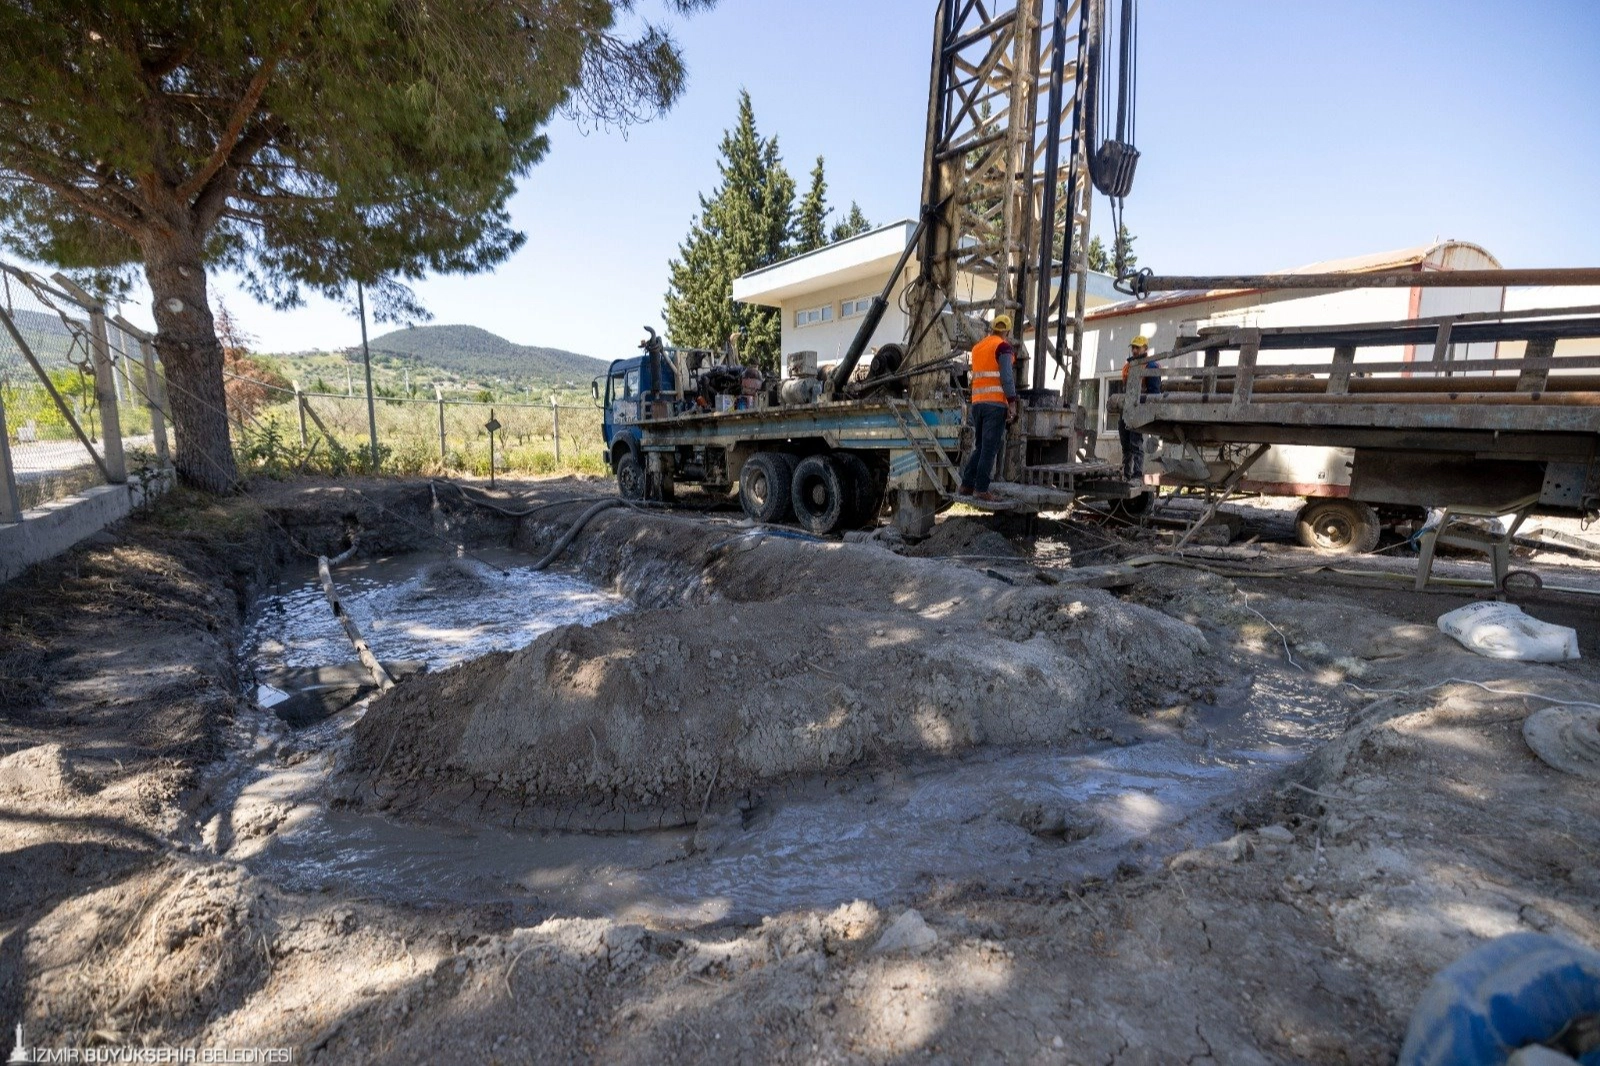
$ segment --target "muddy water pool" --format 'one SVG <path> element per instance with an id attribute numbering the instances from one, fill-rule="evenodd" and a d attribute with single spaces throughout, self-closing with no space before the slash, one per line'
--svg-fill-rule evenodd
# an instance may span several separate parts
<path id="1" fill-rule="evenodd" d="M 264 710 L 240 725 L 225 823 L 214 828 L 214 844 L 289 890 L 439 905 L 503 903 L 532 918 L 556 914 L 612 915 L 667 924 L 746 921 L 790 908 L 831 906 L 861 897 L 885 905 L 940 884 L 981 882 L 995 888 L 1053 884 L 1114 871 L 1121 862 L 1150 867 L 1167 854 L 1231 834 L 1227 811 L 1340 729 L 1343 706 L 1305 676 L 1265 657 L 1239 661 L 1239 680 L 1210 707 L 1196 707 L 1186 730 L 1133 723 L 1125 736 L 1045 751 L 980 750 L 966 757 L 804 782 L 765 794 L 746 810 L 713 807 L 699 829 L 608 835 L 416 824 L 329 805 L 334 770 L 363 704 L 308 730 L 290 731 Z M 531 573 L 525 556 L 507 552 L 484 555 L 505 574 L 476 562 L 425 557 L 390 560 L 335 575 L 348 606 L 381 657 L 426 659 L 436 670 L 493 650 L 520 647 L 556 625 L 589 624 L 628 606 L 572 575 Z M 350 659 L 349 649 L 312 576 L 298 575 L 263 600 L 251 633 L 252 660 L 259 667 L 321 665 Z"/>

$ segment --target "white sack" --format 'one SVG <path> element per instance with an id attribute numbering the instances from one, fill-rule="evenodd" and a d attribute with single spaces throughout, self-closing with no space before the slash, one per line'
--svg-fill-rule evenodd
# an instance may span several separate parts
<path id="1" fill-rule="evenodd" d="M 1445 614 L 1438 619 L 1438 628 L 1475 653 L 1494 659 L 1545 662 L 1576 660 L 1580 658 L 1576 630 L 1543 622 L 1526 615 L 1517 605 L 1483 600 Z"/>

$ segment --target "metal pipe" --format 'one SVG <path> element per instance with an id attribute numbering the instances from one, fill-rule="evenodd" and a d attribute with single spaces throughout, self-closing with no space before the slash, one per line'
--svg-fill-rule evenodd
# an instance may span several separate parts
<path id="1" fill-rule="evenodd" d="M 1518 376 L 1490 377 L 1474 374 L 1455 377 L 1371 378 L 1351 378 L 1347 384 L 1348 393 L 1462 393 L 1466 387 L 1475 392 L 1509 393 L 1517 391 Z M 1253 385 L 1253 393 L 1289 394 L 1301 397 L 1325 395 L 1326 378 L 1276 378 L 1256 376 Z M 1551 375 L 1542 392 L 1600 391 L 1600 375 Z M 1197 393 L 1205 390 L 1205 383 L 1199 380 L 1162 379 L 1162 393 Z M 1215 394 L 1230 393 L 1235 374 L 1233 366 L 1218 368 Z M 1429 367 L 1434 364 L 1416 364 L 1420 367 Z M 1519 369 L 1519 364 L 1506 369 Z"/>
<path id="2" fill-rule="evenodd" d="M 1045 358 L 1052 299 L 1051 287 L 1053 270 L 1055 221 L 1058 208 L 1058 193 L 1061 146 L 1061 115 L 1064 99 L 1066 17 L 1062 0 L 1056 0 L 1051 36 L 1052 53 L 1047 108 L 1047 131 L 1044 171 L 1046 178 L 1042 192 L 1040 251 L 1037 283 L 1038 289 L 1034 304 L 1034 365 L 1032 369 L 1032 389 L 1042 390 L 1046 387 L 1048 367 Z M 1069 203 L 1065 230 L 1064 267 L 1059 284 L 1064 288 L 1070 275 L 1071 247 L 1076 214 Z M 1076 144 L 1068 146 L 1074 165 L 1076 161 Z"/>
<path id="3" fill-rule="evenodd" d="M 357 287 L 366 393 L 369 427 L 369 437 L 371 464 L 371 471 L 374 475 L 380 471 L 379 446 L 376 426 L 375 405 L 369 347 L 363 285 L 359 281 Z"/>
<path id="4" fill-rule="evenodd" d="M 1321 273 L 1245 275 L 1185 276 L 1139 275 L 1119 280 L 1119 289 L 1125 281 L 1129 287 L 1120 290 L 1142 298 L 1152 292 L 1195 290 L 1359 289 L 1364 288 L 1549 286 L 1600 286 L 1600 268 L 1539 268 L 1532 269 L 1453 270 L 1417 272 Z"/>
<path id="5" fill-rule="evenodd" d="M 1245 403 L 1327 405 L 1446 405 L 1452 408 L 1478 404 L 1487 407 L 1507 406 L 1592 407 L 1600 406 L 1600 391 L 1543 391 L 1537 392 L 1460 392 L 1448 394 L 1385 392 L 1354 395 L 1298 394 L 1277 393 L 1269 395 L 1252 395 Z M 1159 409 L 1168 402 L 1178 406 L 1194 403 L 1221 405 L 1233 403 L 1231 396 L 1214 395 L 1206 399 L 1178 401 L 1164 401 L 1158 397 L 1147 397 L 1140 407 Z"/>

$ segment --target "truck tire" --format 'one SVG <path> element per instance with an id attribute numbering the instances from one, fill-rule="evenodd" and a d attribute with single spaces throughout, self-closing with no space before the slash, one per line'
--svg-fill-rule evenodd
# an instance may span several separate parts
<path id="1" fill-rule="evenodd" d="M 618 483 L 619 493 L 624 499 L 640 501 L 645 499 L 647 491 L 647 480 L 646 473 L 637 456 L 630 447 L 621 451 L 615 460 L 614 470 Z"/>
<path id="2" fill-rule="evenodd" d="M 844 520 L 853 503 L 848 479 L 842 474 L 839 464 L 828 455 L 813 455 L 800 461 L 794 472 L 791 495 L 795 516 L 802 528 L 815 535 L 825 535 L 837 529 Z"/>
<path id="3" fill-rule="evenodd" d="M 1296 535 L 1301 544 L 1321 554 L 1330 555 L 1358 555 L 1372 551 L 1378 544 L 1381 526 L 1377 513 L 1369 505 L 1343 498 L 1310 499 L 1296 516 Z"/>
<path id="4" fill-rule="evenodd" d="M 885 487 L 869 465 L 857 455 L 847 452 L 838 452 L 834 457 L 846 482 L 847 494 L 850 504 L 842 524 L 847 528 L 868 528 L 876 525 L 884 503 Z"/>
<path id="5" fill-rule="evenodd" d="M 766 524 L 782 523 L 791 513 L 791 487 L 795 469 L 794 457 L 778 452 L 757 452 L 745 462 L 739 477 L 739 499 L 745 514 L 753 521 Z"/>

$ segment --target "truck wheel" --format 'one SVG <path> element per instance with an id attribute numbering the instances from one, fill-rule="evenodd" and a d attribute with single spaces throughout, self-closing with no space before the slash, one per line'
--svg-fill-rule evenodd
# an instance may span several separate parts
<path id="1" fill-rule="evenodd" d="M 766 524 L 781 523 L 789 517 L 791 509 L 791 487 L 795 469 L 795 460 L 787 454 L 775 452 L 758 452 L 745 462 L 739 477 L 739 499 L 744 512 L 753 521 Z"/>
<path id="2" fill-rule="evenodd" d="M 638 501 L 645 499 L 647 488 L 646 472 L 631 449 L 624 449 L 616 459 L 614 470 L 618 482 L 619 494 L 625 499 Z"/>
<path id="3" fill-rule="evenodd" d="M 801 460 L 795 469 L 791 494 L 796 518 L 803 528 L 816 535 L 825 535 L 835 530 L 846 517 L 853 498 L 846 478 L 841 472 L 839 465 L 826 455 L 814 455 Z"/>
<path id="4" fill-rule="evenodd" d="M 882 484 L 869 465 L 858 456 L 847 452 L 840 452 L 833 456 L 846 482 L 847 494 L 850 504 L 842 523 L 846 528 L 864 528 L 875 526 L 883 506 L 886 486 Z"/>
<path id="5" fill-rule="evenodd" d="M 1357 501 L 1339 498 L 1309 500 L 1296 517 L 1296 534 L 1301 544 L 1322 554 L 1333 555 L 1355 555 L 1370 552 L 1377 546 L 1381 529 L 1379 518 L 1372 508 Z"/>

